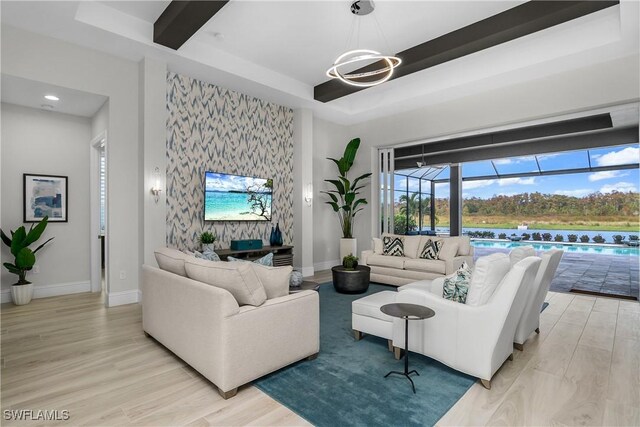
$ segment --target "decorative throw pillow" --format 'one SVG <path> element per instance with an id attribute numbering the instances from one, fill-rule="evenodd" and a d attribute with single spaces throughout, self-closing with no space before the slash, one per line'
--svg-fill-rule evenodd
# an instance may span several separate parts
<path id="1" fill-rule="evenodd" d="M 444 279 L 443 290 L 443 298 L 453 301 L 462 303 L 466 303 L 467 294 L 469 289 L 469 285 L 471 277 L 471 270 L 465 261 L 453 276 L 451 276 Z"/>
<path id="2" fill-rule="evenodd" d="M 203 253 L 197 252 L 199 251 L 194 251 L 194 256 L 197 258 L 203 259 L 211 261 L 221 261 L 221 260 L 217 253 L 213 251 L 207 250 L 206 249 Z"/>
<path id="3" fill-rule="evenodd" d="M 383 255 L 396 256 L 400 257 L 404 256 L 404 245 L 402 239 L 398 237 L 384 236 L 383 239 Z"/>
<path id="4" fill-rule="evenodd" d="M 292 266 L 271 267 L 262 265 L 257 263 L 231 263 L 234 264 L 242 264 L 249 265 L 254 270 L 265 290 L 267 299 L 272 299 L 288 295 L 290 284 L 290 278 L 293 270 Z"/>
<path id="5" fill-rule="evenodd" d="M 267 266 L 273 266 L 273 253 L 270 253 L 258 259 L 253 261 L 254 263 Z M 227 261 L 234 262 L 239 262 L 237 261 L 245 262 L 249 262 L 249 261 L 242 259 L 236 258 L 231 256 L 227 256 Z"/>
<path id="6" fill-rule="evenodd" d="M 421 252 L 420 258 L 423 259 L 437 260 L 439 253 L 443 246 L 444 242 L 443 240 L 436 240 L 428 239 L 425 244 Z"/>

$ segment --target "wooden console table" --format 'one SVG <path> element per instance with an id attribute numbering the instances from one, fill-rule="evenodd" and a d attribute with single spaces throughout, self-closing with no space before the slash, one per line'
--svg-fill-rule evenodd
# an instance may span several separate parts
<path id="1" fill-rule="evenodd" d="M 273 266 L 282 266 L 293 265 L 293 246 L 264 246 L 263 248 L 259 249 L 238 250 L 226 249 L 219 249 L 214 251 L 220 256 L 221 260 L 226 260 L 228 256 L 245 260 L 252 261 L 260 258 L 269 253 L 273 253 Z"/>

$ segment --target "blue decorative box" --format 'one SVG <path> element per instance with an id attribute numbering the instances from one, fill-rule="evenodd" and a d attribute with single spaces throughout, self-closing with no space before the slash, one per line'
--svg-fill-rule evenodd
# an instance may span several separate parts
<path id="1" fill-rule="evenodd" d="M 247 239 L 245 240 L 232 240 L 230 244 L 231 250 L 249 250 L 262 249 L 263 245 L 262 240 L 258 239 Z"/>

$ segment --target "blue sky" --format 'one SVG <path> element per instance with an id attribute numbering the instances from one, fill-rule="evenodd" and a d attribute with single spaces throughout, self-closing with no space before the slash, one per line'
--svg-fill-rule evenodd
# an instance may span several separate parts
<path id="1" fill-rule="evenodd" d="M 547 194 L 559 194 L 580 197 L 596 192 L 607 193 L 614 191 L 637 192 L 640 187 L 640 175 L 638 169 L 627 169 L 586 173 L 544 176 L 468 181 L 463 181 L 463 197 L 489 198 L 495 195 L 509 195 L 536 192 Z M 462 166 L 463 177 L 495 175 L 496 169 L 500 175 L 538 171 L 538 163 L 542 171 L 550 171 L 577 168 L 588 168 L 591 161 L 591 167 L 636 164 L 640 163 L 640 148 L 636 145 L 623 146 L 589 150 L 589 155 L 586 150 L 536 156 L 529 156 L 495 160 L 493 166 L 490 161 L 469 162 Z M 444 197 L 448 192 L 448 183 L 436 185 L 436 197 Z M 418 181 L 414 179 L 409 179 L 409 191 L 414 191 Z M 403 178 L 396 180 L 396 190 L 407 185 Z M 446 169 L 438 178 L 448 177 Z"/>
<path id="2" fill-rule="evenodd" d="M 249 188 L 252 188 L 257 191 L 266 183 L 266 179 L 223 174 L 210 172 L 207 172 L 205 183 L 207 192 L 215 190 L 220 191 L 227 191 L 231 190 L 240 191 L 245 191 Z"/>

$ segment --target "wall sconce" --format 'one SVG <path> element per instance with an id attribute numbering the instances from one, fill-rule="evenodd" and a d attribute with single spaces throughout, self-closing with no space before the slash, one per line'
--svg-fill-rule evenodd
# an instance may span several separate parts
<path id="1" fill-rule="evenodd" d="M 305 186 L 304 193 L 304 201 L 306 202 L 307 206 L 311 206 L 312 205 L 313 195 L 313 187 L 312 183 L 310 183 Z"/>
<path id="2" fill-rule="evenodd" d="M 155 167 L 153 174 L 154 179 L 154 183 L 155 182 L 150 191 L 154 198 L 156 205 L 159 201 L 160 194 L 162 190 L 161 187 L 161 173 L 159 167 Z"/>

